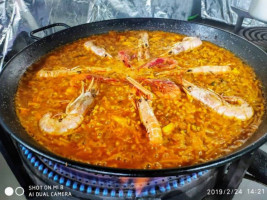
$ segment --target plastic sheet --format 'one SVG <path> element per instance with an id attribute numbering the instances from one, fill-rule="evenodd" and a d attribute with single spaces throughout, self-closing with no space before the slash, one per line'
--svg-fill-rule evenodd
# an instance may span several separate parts
<path id="1" fill-rule="evenodd" d="M 232 6 L 243 9 L 244 10 L 248 10 L 251 2 L 251 0 L 201 0 L 201 17 L 205 19 L 209 19 L 226 23 L 228 24 L 235 25 L 237 20 L 237 14 L 231 9 L 231 5 Z M 266 26 L 265 24 L 260 22 L 256 20 L 246 18 L 245 20 L 244 18 L 243 26 Z"/>
<path id="2" fill-rule="evenodd" d="M 164 0 L 166 1 L 158 0 L 0 0 L 0 72 L 6 54 L 11 48 L 15 37 L 22 31 L 30 32 L 30 31 L 49 24 L 58 22 L 62 22 L 72 26 L 85 23 L 103 20 L 119 18 L 138 17 L 149 17 L 168 18 L 186 20 L 191 13 L 193 2 L 193 0 L 188 0 L 185 5 L 184 0 Z"/>

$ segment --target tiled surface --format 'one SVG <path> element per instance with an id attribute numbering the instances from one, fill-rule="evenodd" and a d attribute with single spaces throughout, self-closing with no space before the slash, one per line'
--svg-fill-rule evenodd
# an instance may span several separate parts
<path id="1" fill-rule="evenodd" d="M 234 200 L 266 200 L 267 198 L 267 187 L 261 184 L 259 184 L 255 182 L 250 181 L 246 179 L 243 179 L 242 183 L 241 183 L 239 188 L 242 192 L 242 194 L 236 194 L 233 199 Z M 252 193 L 253 191 L 254 193 L 254 194 Z"/>
<path id="2" fill-rule="evenodd" d="M 11 187 L 15 190 L 16 188 L 20 186 L 17 180 L 8 166 L 4 158 L 0 152 L 0 200 L 25 200 L 27 199 L 23 196 L 17 196 L 14 191 L 14 193 L 13 195 L 9 197 L 5 195 L 5 191 L 4 193 L 6 187 Z"/>
<path id="3" fill-rule="evenodd" d="M 260 147 L 260 149 L 266 152 L 267 152 L 267 143 L 266 143 Z"/>

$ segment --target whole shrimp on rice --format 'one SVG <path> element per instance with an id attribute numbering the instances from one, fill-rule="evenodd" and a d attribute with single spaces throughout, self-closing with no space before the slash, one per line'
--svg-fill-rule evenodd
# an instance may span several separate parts
<path id="1" fill-rule="evenodd" d="M 224 65 L 220 66 L 202 66 L 198 67 L 190 68 L 186 70 L 187 73 L 200 74 L 216 74 L 227 73 L 231 71 L 231 67 L 228 65 Z"/>
<path id="2" fill-rule="evenodd" d="M 205 89 L 197 86 L 183 79 L 182 82 L 183 87 L 186 92 L 194 98 L 200 101 L 204 104 L 206 105 L 219 114 L 223 115 L 230 118 L 233 118 L 244 121 L 249 119 L 253 116 L 254 112 L 253 109 L 246 101 L 239 97 L 223 97 L 210 90 Z M 230 104 L 230 102 L 235 103 L 237 104 Z"/>
<path id="3" fill-rule="evenodd" d="M 182 52 L 183 52 L 187 51 L 192 50 L 202 45 L 202 41 L 199 38 L 195 37 L 186 37 L 184 38 L 183 38 L 182 42 L 178 42 L 174 44 L 172 48 L 165 54 L 170 55 L 176 55 Z"/>
<path id="4" fill-rule="evenodd" d="M 231 67 L 228 65 L 217 66 L 207 65 L 208 66 L 203 66 L 188 68 L 174 68 L 176 67 L 170 68 L 170 67 L 165 68 L 166 70 L 156 73 L 157 76 L 159 76 L 163 75 L 168 76 L 172 75 L 179 74 L 181 75 L 185 73 L 188 74 L 192 74 L 207 75 L 211 75 L 222 74 L 231 73 L 232 71 Z"/>
<path id="5" fill-rule="evenodd" d="M 77 67 L 69 68 L 62 68 L 49 70 L 41 69 L 42 70 L 38 71 L 37 76 L 41 78 L 52 78 L 63 77 L 67 75 L 69 76 L 74 75 L 78 75 L 84 73 L 99 73 L 108 72 L 112 70 L 109 68 L 94 67 L 88 66 L 75 66 Z"/>
<path id="6" fill-rule="evenodd" d="M 92 80 L 86 91 L 84 91 L 84 84 L 82 81 L 82 91 L 80 95 L 73 101 L 68 104 L 66 108 L 65 113 L 61 114 L 57 114 L 53 116 L 51 112 L 46 113 L 40 120 L 39 122 L 39 126 L 41 130 L 42 131 L 49 134 L 56 135 L 62 135 L 66 134 L 71 133 L 72 130 L 75 129 L 83 122 L 84 116 L 88 110 L 89 106 L 93 103 L 96 93 L 92 88 L 94 83 L 94 79 L 92 79 Z"/>
<path id="7" fill-rule="evenodd" d="M 140 118 L 148 133 L 150 143 L 153 145 L 158 145 L 162 144 L 162 131 L 159 123 L 155 115 L 151 106 L 151 102 L 150 100 L 146 100 L 142 95 L 141 97 L 138 101 L 137 105 L 140 117 Z"/>
<path id="8" fill-rule="evenodd" d="M 163 139 L 162 138 L 162 132 L 161 127 L 154 113 L 153 109 L 151 105 L 152 104 L 151 100 L 145 99 L 142 95 L 137 102 L 137 106 L 139 113 L 139 114 L 141 121 L 145 127 L 148 133 L 150 144 L 154 145 L 158 145 L 162 144 Z M 143 87 L 143 86 L 133 79 L 129 77 L 127 77 L 127 80 L 131 83 L 138 89 L 144 93 L 144 94 L 148 95 L 152 92 L 149 93 L 147 92 L 148 90 Z"/>
<path id="9" fill-rule="evenodd" d="M 109 53 L 108 54 L 104 48 L 97 46 L 91 41 L 88 41 L 84 43 L 84 47 L 88 50 L 90 50 L 95 54 L 101 57 L 105 57 L 112 58 L 112 57 Z"/>

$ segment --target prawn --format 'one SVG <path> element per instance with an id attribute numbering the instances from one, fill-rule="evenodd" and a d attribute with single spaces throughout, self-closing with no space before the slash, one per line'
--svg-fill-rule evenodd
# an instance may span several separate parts
<path id="1" fill-rule="evenodd" d="M 93 67 L 85 66 L 75 66 L 77 67 L 69 68 L 63 68 L 51 70 L 47 70 L 41 69 L 42 70 L 38 71 L 37 76 L 41 78 L 52 78 L 64 76 L 69 75 L 77 75 L 82 73 L 95 72 L 93 73 L 100 72 L 107 72 L 111 70 L 110 68 Z"/>
<path id="2" fill-rule="evenodd" d="M 148 33 L 146 32 L 144 32 L 140 34 L 140 37 L 138 41 L 138 60 L 141 60 L 142 58 L 147 59 L 151 58 L 150 57 L 149 48 L 149 44 L 148 39 L 149 41 Z"/>
<path id="3" fill-rule="evenodd" d="M 182 52 L 186 51 L 191 50 L 198 47 L 202 45 L 202 41 L 199 38 L 195 37 L 186 37 L 184 38 L 183 38 L 182 42 L 178 42 L 174 44 L 172 48 L 167 53 L 167 55 L 176 55 Z"/>
<path id="4" fill-rule="evenodd" d="M 70 131 L 78 127 L 82 123 L 84 119 L 84 115 L 85 115 L 89 107 L 93 102 L 94 98 L 97 93 L 93 93 L 94 88 L 93 90 L 92 88 L 94 83 L 94 79 L 92 79 L 92 80 L 86 91 L 84 91 L 84 82 L 82 82 L 82 91 L 80 95 L 73 101 L 68 104 L 66 108 L 65 113 L 52 116 L 52 113 L 47 113 L 43 115 L 39 122 L 39 126 L 41 130 L 42 131 L 49 134 L 54 135 L 61 135 L 66 134 Z"/>
<path id="5" fill-rule="evenodd" d="M 224 65 L 226 66 L 203 66 L 191 68 L 187 69 L 186 73 L 201 74 L 209 74 L 207 73 L 215 74 L 226 73 L 231 71 L 231 67 L 228 65 Z"/>
<path id="6" fill-rule="evenodd" d="M 141 121 L 145 127 L 147 131 L 149 136 L 149 140 L 152 145 L 158 145 L 162 144 L 162 131 L 159 123 L 155 115 L 154 114 L 153 109 L 150 104 L 151 104 L 151 101 L 147 100 L 142 96 L 141 97 L 138 101 L 137 106 L 139 113 Z"/>
<path id="7" fill-rule="evenodd" d="M 107 57 L 112 58 L 112 57 L 109 53 L 108 54 L 104 48 L 97 46 L 91 41 L 88 41 L 84 43 L 84 47 L 88 50 L 90 50 L 97 55 L 101 57 Z"/>
<path id="8" fill-rule="evenodd" d="M 223 115 L 229 118 L 234 118 L 243 121 L 250 119 L 253 115 L 254 113 L 253 109 L 246 101 L 239 97 L 234 96 L 230 97 L 223 97 L 214 92 L 213 91 L 198 87 L 195 85 L 183 79 L 182 81 L 183 89 L 190 95 L 204 104 L 209 107 L 216 112 L 221 115 Z M 236 104 L 231 104 L 231 103 L 235 103 Z"/>
<path id="9" fill-rule="evenodd" d="M 224 65 L 226 66 L 202 66 L 190 68 L 186 69 L 187 68 L 181 68 L 169 69 L 171 70 L 155 73 L 156 76 L 169 75 L 167 76 L 173 75 L 177 75 L 186 73 L 189 74 L 206 74 L 204 75 L 213 74 L 217 74 L 230 73 L 231 71 L 231 67 L 228 65 Z"/>
<path id="10" fill-rule="evenodd" d="M 154 114 L 153 109 L 151 106 L 151 102 L 150 100 L 146 100 L 142 95 L 141 98 L 137 101 L 137 106 L 139 113 L 139 114 L 141 121 L 145 127 L 147 131 L 149 136 L 149 140 L 152 145 L 158 145 L 162 143 L 162 131 L 159 123 L 155 115 Z M 150 95 L 154 96 L 153 93 L 152 93 L 146 89 L 139 83 L 133 79 L 129 77 L 127 77 L 127 80 L 134 85 L 137 89 L 142 91 L 142 92 L 148 96 Z"/>

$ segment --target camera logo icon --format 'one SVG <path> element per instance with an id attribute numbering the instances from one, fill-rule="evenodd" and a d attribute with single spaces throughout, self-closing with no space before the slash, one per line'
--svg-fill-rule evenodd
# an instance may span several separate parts
<path id="1" fill-rule="evenodd" d="M 5 195 L 8 196 L 12 196 L 14 193 L 14 189 L 11 187 L 6 187 L 5 190 Z M 15 190 L 15 194 L 18 196 L 22 196 L 24 193 L 24 189 L 21 187 L 17 187 Z"/>

